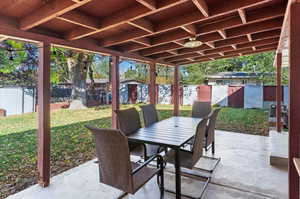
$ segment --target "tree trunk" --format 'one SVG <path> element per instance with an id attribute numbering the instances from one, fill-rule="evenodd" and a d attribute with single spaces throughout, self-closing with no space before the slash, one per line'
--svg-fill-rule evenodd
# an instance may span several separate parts
<path id="1" fill-rule="evenodd" d="M 86 85 L 87 71 L 88 69 L 91 64 L 91 62 L 89 59 L 89 55 L 86 55 L 82 53 L 76 53 L 76 56 L 71 56 L 67 59 L 67 63 L 69 68 L 71 78 L 73 86 L 72 89 L 72 96 L 71 94 L 72 101 L 70 107 L 71 109 L 75 109 L 86 108 L 87 106 L 87 83 Z"/>

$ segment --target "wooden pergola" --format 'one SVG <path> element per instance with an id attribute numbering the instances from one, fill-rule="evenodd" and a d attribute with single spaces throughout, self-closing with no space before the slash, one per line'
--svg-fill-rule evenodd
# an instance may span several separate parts
<path id="1" fill-rule="evenodd" d="M 283 62 L 290 66 L 289 87 L 290 98 L 289 111 L 290 124 L 289 133 L 290 137 L 289 150 L 290 159 L 289 172 L 289 199 L 299 199 L 299 178 L 292 159 L 300 156 L 300 90 L 298 77 L 300 61 L 300 0 L 232 0 L 228 1 L 220 0 L 32 0 L 22 1 L 0 0 L 0 40 L 8 38 L 38 43 L 40 47 L 38 80 L 39 110 L 38 145 L 38 171 L 39 183 L 43 186 L 48 186 L 50 178 L 50 112 L 49 108 L 50 98 L 50 46 L 58 46 L 78 50 L 103 54 L 111 56 L 112 90 L 113 99 L 112 104 L 113 113 L 112 120 L 113 127 L 118 128 L 114 111 L 119 109 L 119 59 L 126 58 L 141 61 L 150 64 L 150 103 L 155 103 L 156 64 L 175 67 L 174 82 L 174 116 L 179 114 L 179 66 L 194 63 L 277 50 L 276 57 L 278 87 L 277 92 L 277 106 L 281 103 L 281 79 L 280 72 Z M 192 36 L 203 43 L 200 47 L 192 48 L 185 48 L 184 45 Z M 279 117 L 276 130 L 281 131 L 281 122 Z M 288 50 L 289 57 L 285 55 L 284 50 Z M 277 115 L 280 115 L 280 106 L 278 106 Z"/>

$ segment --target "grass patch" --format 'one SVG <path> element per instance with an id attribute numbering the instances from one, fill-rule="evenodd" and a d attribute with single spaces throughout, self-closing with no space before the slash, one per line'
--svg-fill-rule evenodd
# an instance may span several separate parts
<path id="1" fill-rule="evenodd" d="M 36 163 L 37 161 L 36 146 L 37 113 L 31 113 L 18 116 L 12 116 L 0 119 L 0 198 L 4 198 L 10 194 L 17 192 L 35 183 L 36 183 Z M 111 110 L 109 106 L 98 108 L 92 108 L 81 110 L 70 110 L 64 109 L 51 112 L 51 172 L 52 176 L 83 163 L 95 157 L 94 146 L 92 138 L 85 125 L 90 125 L 102 128 L 106 128 L 111 126 Z M 267 135 L 267 113 L 262 110 L 249 110 L 229 108 L 223 108 L 219 115 L 217 123 L 217 129 L 263 135 Z M 169 118 L 172 114 L 172 105 L 157 105 L 159 111 L 160 119 Z M 181 116 L 191 116 L 191 106 L 183 106 L 181 109 Z M 126 105 L 121 108 L 133 107 L 133 105 Z"/>

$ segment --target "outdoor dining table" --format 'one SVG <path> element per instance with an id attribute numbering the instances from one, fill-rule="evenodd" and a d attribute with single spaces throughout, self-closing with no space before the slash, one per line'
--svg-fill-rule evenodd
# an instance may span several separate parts
<path id="1" fill-rule="evenodd" d="M 179 149 L 191 139 L 195 134 L 198 123 L 202 120 L 201 118 L 183 117 L 172 117 L 167 119 L 157 122 L 149 126 L 142 128 L 138 130 L 134 133 L 128 136 L 128 140 L 134 142 L 152 144 L 170 148 L 175 151 L 175 181 L 176 186 L 175 190 L 176 194 L 176 199 L 181 199 L 181 177 L 180 160 Z"/>

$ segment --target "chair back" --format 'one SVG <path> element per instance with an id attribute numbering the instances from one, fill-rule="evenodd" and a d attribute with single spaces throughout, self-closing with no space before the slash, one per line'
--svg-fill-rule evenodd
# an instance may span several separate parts
<path id="1" fill-rule="evenodd" d="M 204 118 L 208 116 L 211 111 L 211 104 L 210 102 L 206 102 L 194 101 L 192 108 L 192 117 L 199 118 Z"/>
<path id="2" fill-rule="evenodd" d="M 112 129 L 100 129 L 92 127 L 87 127 L 92 133 L 94 135 L 96 147 L 96 152 L 98 159 L 99 168 L 100 176 L 100 182 L 111 186 L 121 190 L 125 192 L 130 192 L 133 188 L 133 181 L 131 173 L 132 169 L 130 161 L 130 157 L 127 137 L 118 130 Z"/>
<path id="3" fill-rule="evenodd" d="M 206 133 L 206 139 L 207 145 L 209 145 L 214 141 L 215 137 L 215 128 L 218 114 L 221 109 L 222 108 L 218 108 L 214 109 L 208 117 L 208 119 L 209 119 L 207 128 Z"/>
<path id="4" fill-rule="evenodd" d="M 193 153 L 192 157 L 193 167 L 196 164 L 203 155 L 203 141 L 205 136 L 206 128 L 207 123 L 208 119 L 202 119 L 197 126 L 196 131 L 193 147 L 192 149 L 192 153 Z"/>
<path id="5" fill-rule="evenodd" d="M 155 106 L 156 105 L 150 104 L 146 105 L 144 105 L 140 107 L 142 111 L 144 122 L 144 124 L 146 127 L 156 122 L 158 122 L 158 116 Z"/>
<path id="6" fill-rule="evenodd" d="M 116 111 L 119 128 L 125 135 L 128 135 L 135 132 L 136 131 L 141 128 L 141 124 L 139 115 L 138 111 L 134 108 L 128 108 L 130 109 L 120 110 Z"/>

